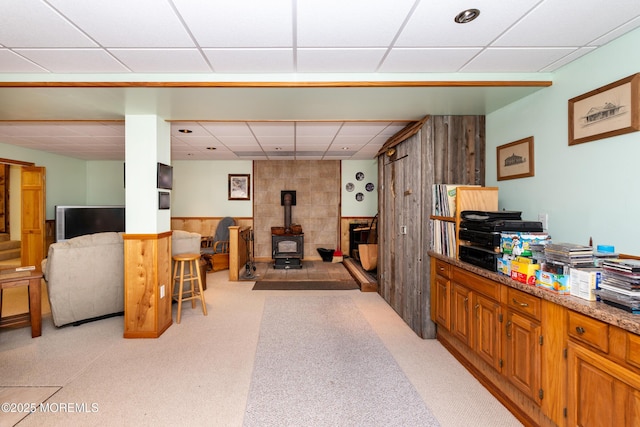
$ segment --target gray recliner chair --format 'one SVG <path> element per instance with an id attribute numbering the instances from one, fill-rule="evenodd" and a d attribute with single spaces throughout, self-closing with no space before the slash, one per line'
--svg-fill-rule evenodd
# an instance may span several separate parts
<path id="1" fill-rule="evenodd" d="M 229 227 L 237 225 L 235 219 L 231 217 L 225 217 L 219 222 L 214 236 L 203 241 L 203 247 L 201 250 L 203 257 L 208 260 L 212 271 L 217 271 L 227 269 L 229 268 Z"/>

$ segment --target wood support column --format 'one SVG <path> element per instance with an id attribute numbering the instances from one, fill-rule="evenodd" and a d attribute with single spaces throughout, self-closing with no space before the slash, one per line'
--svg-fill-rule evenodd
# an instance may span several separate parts
<path id="1" fill-rule="evenodd" d="M 124 308 L 125 313 L 124 338 L 157 338 L 172 324 L 171 287 L 171 231 L 159 234 L 124 234 L 125 283 Z"/>

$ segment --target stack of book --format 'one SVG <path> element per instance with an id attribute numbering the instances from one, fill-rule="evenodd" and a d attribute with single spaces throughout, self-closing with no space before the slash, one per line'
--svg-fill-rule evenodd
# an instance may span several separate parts
<path id="1" fill-rule="evenodd" d="M 611 305 L 636 314 L 640 313 L 640 260 L 626 259 L 611 259 L 602 261 L 603 273 L 600 288 L 596 293 L 604 303 Z"/>
<path id="2" fill-rule="evenodd" d="M 589 268 L 594 267 L 594 260 L 593 247 L 569 243 L 550 243 L 545 246 L 544 251 L 544 257 L 546 263 L 554 264 L 558 266 L 562 266 L 564 271 L 560 274 L 569 274 L 569 268 Z"/>

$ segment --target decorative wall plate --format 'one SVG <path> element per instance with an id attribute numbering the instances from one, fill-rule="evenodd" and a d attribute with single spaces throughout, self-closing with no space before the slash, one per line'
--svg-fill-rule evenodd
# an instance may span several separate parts
<path id="1" fill-rule="evenodd" d="M 360 192 L 358 192 L 355 196 L 356 200 L 359 202 L 361 202 L 364 198 L 364 194 Z"/>
<path id="2" fill-rule="evenodd" d="M 346 191 L 351 192 L 354 190 L 355 186 L 353 183 L 347 183 L 345 187 Z"/>
<path id="3" fill-rule="evenodd" d="M 373 183 L 370 182 L 366 184 L 365 188 L 367 192 L 370 192 L 374 190 L 375 186 Z"/>
<path id="4" fill-rule="evenodd" d="M 355 176 L 357 181 L 362 181 L 364 178 L 364 173 L 362 172 L 357 172 Z"/>

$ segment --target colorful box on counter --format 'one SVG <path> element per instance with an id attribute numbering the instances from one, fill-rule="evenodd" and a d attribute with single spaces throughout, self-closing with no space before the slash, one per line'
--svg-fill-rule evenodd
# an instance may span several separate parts
<path id="1" fill-rule="evenodd" d="M 598 268 L 585 268 L 583 269 L 571 268 L 570 272 L 571 284 L 571 288 L 570 292 L 572 296 L 574 296 L 591 301 L 596 301 L 596 296 L 595 291 L 599 286 L 601 279 L 601 273 L 602 269 Z"/>
<path id="2" fill-rule="evenodd" d="M 510 276 L 512 279 L 525 284 L 534 285 L 536 284 L 536 271 L 539 270 L 539 264 L 533 264 L 530 259 L 527 259 L 522 257 L 518 257 L 517 259 L 511 261 L 511 269 Z"/>
<path id="3" fill-rule="evenodd" d="M 511 260 L 506 258 L 498 258 L 497 260 L 497 264 L 496 268 L 497 272 L 498 272 L 505 275 L 510 276 L 511 270 L 511 265 L 510 267 Z"/>
<path id="4" fill-rule="evenodd" d="M 571 281 L 569 275 L 557 274 L 546 271 L 538 270 L 536 273 L 536 286 L 552 291 L 559 294 L 566 295 L 570 295 Z"/>
<path id="5" fill-rule="evenodd" d="M 511 254 L 517 256 L 522 256 L 531 257 L 532 255 L 531 245 L 543 245 L 550 241 L 548 233 L 540 232 L 501 232 L 500 251 L 505 254 Z"/>

